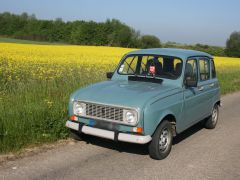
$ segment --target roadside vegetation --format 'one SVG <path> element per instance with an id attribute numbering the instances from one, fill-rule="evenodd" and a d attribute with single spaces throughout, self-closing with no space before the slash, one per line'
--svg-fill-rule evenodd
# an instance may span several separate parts
<path id="1" fill-rule="evenodd" d="M 101 80 L 105 80 L 105 73 L 108 71 L 113 71 L 122 56 L 132 49 L 124 48 L 66 45 L 41 45 L 5 43 L 0 43 L 0 154 L 18 150 L 31 144 L 40 144 L 46 142 L 50 142 L 69 137 L 68 132 L 64 125 L 68 117 L 67 112 L 68 101 L 70 94 L 79 88 Z M 240 58 L 214 57 L 223 94 L 240 90 Z"/>

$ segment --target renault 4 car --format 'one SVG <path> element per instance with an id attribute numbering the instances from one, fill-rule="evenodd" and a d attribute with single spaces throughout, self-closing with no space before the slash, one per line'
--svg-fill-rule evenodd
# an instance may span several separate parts
<path id="1" fill-rule="evenodd" d="M 147 144 L 149 149 L 150 156 L 155 159 L 162 159 L 168 156 L 171 150 L 173 137 L 177 135 L 200 121 L 204 122 L 206 128 L 212 129 L 216 126 L 219 114 L 220 98 L 220 88 L 216 73 L 213 57 L 209 54 L 199 51 L 178 49 L 160 48 L 154 49 L 146 49 L 133 51 L 126 54 L 121 60 L 115 71 L 106 73 L 108 80 L 94 84 L 78 90 L 71 95 L 69 105 L 69 119 L 66 123 L 66 126 L 71 129 L 72 134 L 79 138 L 83 134 L 87 134 L 117 141 L 121 141 L 130 143 Z"/>

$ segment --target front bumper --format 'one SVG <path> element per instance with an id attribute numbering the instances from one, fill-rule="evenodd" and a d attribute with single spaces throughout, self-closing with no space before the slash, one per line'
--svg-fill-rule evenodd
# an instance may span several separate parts
<path id="1" fill-rule="evenodd" d="M 113 131 L 101 129 L 84 125 L 81 127 L 81 131 L 79 127 L 80 127 L 79 123 L 70 121 L 67 121 L 66 124 L 67 127 L 74 130 L 79 131 L 79 129 L 82 133 L 87 134 L 104 138 L 108 139 L 121 141 L 125 142 L 141 144 L 145 144 L 151 141 L 152 139 L 150 135 L 142 136 L 143 135 L 138 135 L 123 133 L 117 133 Z"/>

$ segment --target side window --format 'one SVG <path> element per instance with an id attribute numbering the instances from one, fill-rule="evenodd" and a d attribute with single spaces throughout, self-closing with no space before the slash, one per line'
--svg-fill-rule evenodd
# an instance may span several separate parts
<path id="1" fill-rule="evenodd" d="M 213 59 L 211 61 L 211 66 L 212 78 L 216 78 L 216 74 L 215 65 Z"/>
<path id="2" fill-rule="evenodd" d="M 200 80 L 202 81 L 209 80 L 210 78 L 210 67 L 209 60 L 204 58 L 205 59 L 199 59 L 199 64 Z"/>
<path id="3" fill-rule="evenodd" d="M 138 57 L 136 56 L 129 56 L 131 57 L 127 57 L 127 58 L 121 66 L 120 65 L 119 72 L 121 74 L 135 74 L 136 69 L 138 60 Z"/>
<path id="4" fill-rule="evenodd" d="M 189 80 L 196 81 L 198 80 L 197 75 L 198 74 L 197 71 L 198 73 L 197 68 L 197 60 L 195 59 L 189 59 L 186 64 L 185 71 L 185 78 L 188 78 Z"/>

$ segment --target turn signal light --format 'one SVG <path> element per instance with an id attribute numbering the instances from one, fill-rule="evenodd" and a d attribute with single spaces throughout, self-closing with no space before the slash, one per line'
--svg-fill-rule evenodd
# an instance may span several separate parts
<path id="1" fill-rule="evenodd" d="M 79 120 L 78 119 L 76 116 L 72 116 L 71 115 L 70 120 L 75 121 Z"/>
<path id="2" fill-rule="evenodd" d="M 133 131 L 138 133 L 142 133 L 143 129 L 140 127 L 135 127 L 134 126 Z"/>

